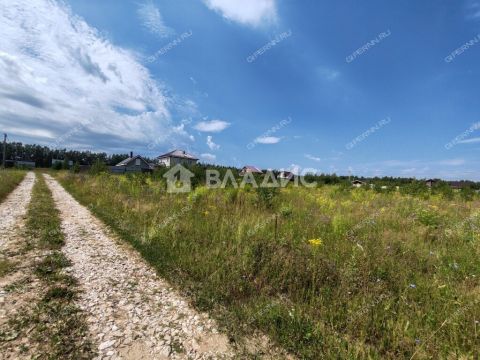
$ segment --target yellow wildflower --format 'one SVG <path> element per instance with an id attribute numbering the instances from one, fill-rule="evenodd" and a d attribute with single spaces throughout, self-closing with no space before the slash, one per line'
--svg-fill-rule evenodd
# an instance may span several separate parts
<path id="1" fill-rule="evenodd" d="M 209 213 L 209 211 L 205 211 L 204 214 L 206 217 Z"/>
<path id="2" fill-rule="evenodd" d="M 319 239 L 312 239 L 308 241 L 311 245 L 316 246 L 321 246 L 323 242 L 322 239 L 318 238 Z"/>

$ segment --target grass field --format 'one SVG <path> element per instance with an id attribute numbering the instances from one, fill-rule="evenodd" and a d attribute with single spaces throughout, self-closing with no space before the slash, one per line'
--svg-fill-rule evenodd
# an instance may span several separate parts
<path id="1" fill-rule="evenodd" d="M 0 201 L 3 201 L 8 194 L 22 181 L 27 172 L 19 170 L 0 170 Z"/>
<path id="2" fill-rule="evenodd" d="M 259 328 L 285 348 L 303 358 L 372 358 L 376 359 L 411 358 L 477 358 L 480 350 L 480 200 L 466 201 L 457 196 L 447 198 L 426 193 L 419 196 L 402 195 L 398 192 L 381 193 L 363 189 L 344 189 L 334 186 L 325 186 L 313 189 L 289 188 L 279 190 L 231 189 L 209 190 L 201 186 L 188 195 L 170 195 L 165 193 L 164 184 L 143 176 L 77 175 L 64 173 L 57 176 L 73 195 L 126 239 L 165 277 L 188 293 L 198 308 L 210 311 L 226 326 L 233 337 Z"/>

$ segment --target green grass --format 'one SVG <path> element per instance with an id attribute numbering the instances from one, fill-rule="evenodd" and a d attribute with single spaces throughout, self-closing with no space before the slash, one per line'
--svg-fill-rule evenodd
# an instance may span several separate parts
<path id="1" fill-rule="evenodd" d="M 17 317 L 10 320 L 11 329 L 10 334 L 19 334 L 29 328 L 33 329 L 29 335 L 39 347 L 35 359 L 88 359 L 94 356 L 88 336 L 88 329 L 84 320 L 84 316 L 74 303 L 77 293 L 75 279 L 66 274 L 63 270 L 72 264 L 60 251 L 64 241 L 59 213 L 55 206 L 51 193 L 46 184 L 43 176 L 37 176 L 37 180 L 33 188 L 32 199 L 28 209 L 25 232 L 30 245 L 30 250 L 37 251 L 42 254 L 41 259 L 35 265 L 33 272 L 44 284 L 41 297 L 35 304 L 22 310 Z M 16 288 L 12 287 L 12 291 Z"/>
<path id="2" fill-rule="evenodd" d="M 286 349 L 305 359 L 331 358 L 380 359 L 417 358 L 474 358 L 479 356 L 480 306 L 480 230 L 479 200 L 466 201 L 454 195 L 452 199 L 426 193 L 417 197 L 394 192 L 382 193 L 364 189 L 344 189 L 330 185 L 314 189 L 288 188 L 277 191 L 242 189 L 210 190 L 200 187 L 188 195 L 166 195 L 163 184 L 144 176 L 91 176 L 64 174 L 59 179 L 73 195 L 126 239 L 165 277 L 189 294 L 197 307 L 213 313 L 236 339 L 256 328 L 262 330 Z"/>
<path id="3" fill-rule="evenodd" d="M 4 200 L 11 191 L 14 190 L 23 179 L 27 173 L 25 171 L 8 169 L 6 170 L 0 169 L 0 202 Z"/>

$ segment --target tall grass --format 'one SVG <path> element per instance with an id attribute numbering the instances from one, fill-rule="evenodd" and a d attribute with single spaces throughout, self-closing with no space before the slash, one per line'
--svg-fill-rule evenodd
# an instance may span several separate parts
<path id="1" fill-rule="evenodd" d="M 164 276 L 190 294 L 198 307 L 212 312 L 233 334 L 246 332 L 254 328 L 261 329 L 289 351 L 307 359 L 330 358 L 414 358 L 477 357 L 480 346 L 480 293 L 478 289 L 480 272 L 480 228 L 479 201 L 447 200 L 440 195 L 416 197 L 390 192 L 385 194 L 363 189 L 343 189 L 330 185 L 315 189 L 289 188 L 268 194 L 252 189 L 226 189 L 210 190 L 200 187 L 188 195 L 166 195 L 163 184 L 143 176 L 91 176 L 64 174 L 59 178 L 69 191 L 127 240 Z"/>
<path id="2" fill-rule="evenodd" d="M 26 174 L 26 171 L 16 170 L 6 170 L 0 169 L 0 201 L 3 201 L 12 190 L 22 181 Z"/>

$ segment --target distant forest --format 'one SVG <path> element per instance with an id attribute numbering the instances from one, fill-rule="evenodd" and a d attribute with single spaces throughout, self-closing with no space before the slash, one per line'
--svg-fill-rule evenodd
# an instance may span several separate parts
<path id="1" fill-rule="evenodd" d="M 89 151 L 81 151 L 61 149 L 51 149 L 45 146 L 24 144 L 17 142 L 7 143 L 6 156 L 6 160 L 17 160 L 34 161 L 37 167 L 47 168 L 52 166 L 52 159 L 72 161 L 80 165 L 92 165 L 96 163 L 102 163 L 108 166 L 113 166 L 130 156 L 127 154 L 115 154 L 109 155 L 105 153 L 97 153 Z M 305 178 L 309 181 L 315 181 L 320 184 L 331 185 L 341 185 L 350 186 L 352 180 L 357 179 L 369 184 L 374 184 L 378 187 L 383 186 L 403 186 L 408 185 L 422 192 L 426 187 L 424 181 L 413 178 L 389 177 L 373 177 L 341 176 L 334 174 L 305 175 Z M 203 183 L 205 180 L 205 168 L 218 169 L 222 174 L 229 169 L 235 172 L 240 170 L 233 167 L 220 166 L 207 164 L 199 164 L 190 169 L 195 175 L 193 182 Z M 475 189 L 480 189 L 480 182 L 467 181 L 453 182 L 449 182 L 438 180 L 434 188 L 449 188 L 454 182 L 457 187 Z M 156 172 L 161 174 L 168 169 L 159 168 Z M 145 158 L 149 162 L 153 162 L 153 159 Z"/>
<path id="2" fill-rule="evenodd" d="M 129 156 L 128 154 L 116 154 L 108 155 L 105 153 L 96 153 L 89 151 L 81 151 L 61 149 L 51 149 L 45 146 L 23 144 L 19 142 L 13 142 L 11 143 L 7 143 L 6 154 L 6 160 L 13 160 L 34 161 L 37 167 L 42 167 L 46 168 L 52 166 L 52 159 L 66 160 L 70 160 L 81 165 L 89 165 L 94 164 L 97 160 L 109 165 L 115 165 Z"/>

